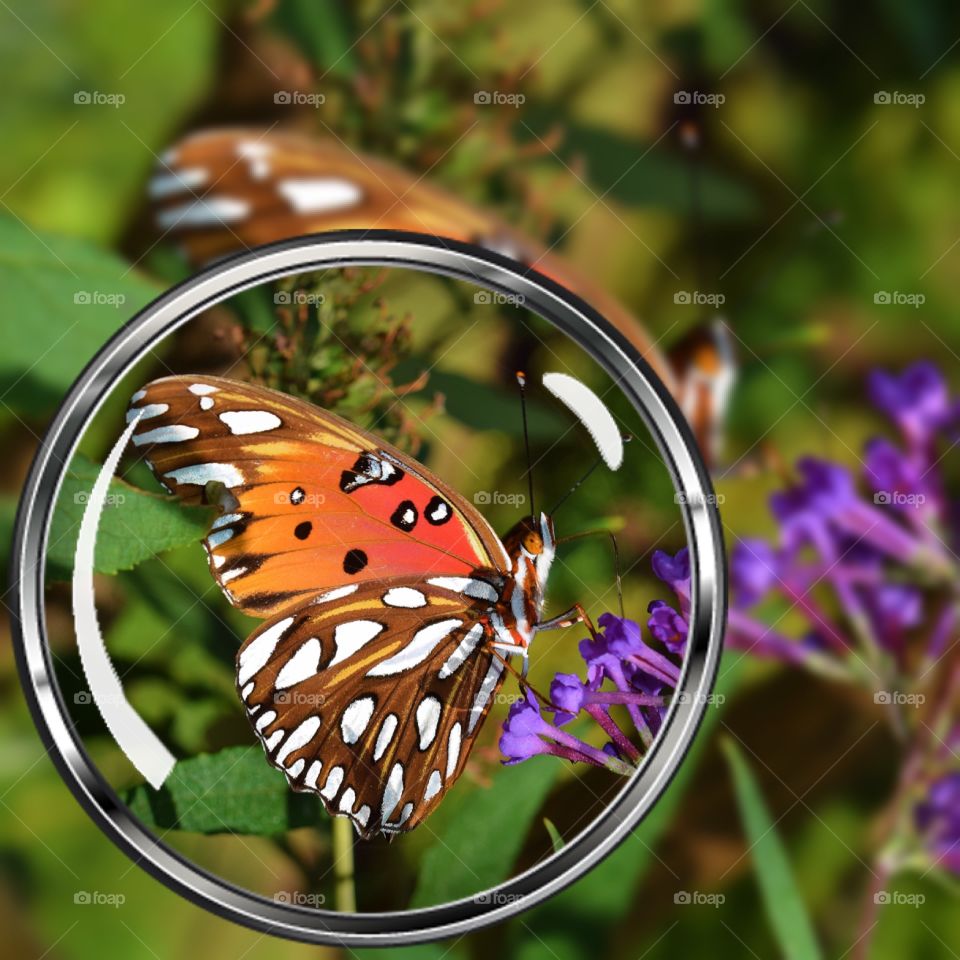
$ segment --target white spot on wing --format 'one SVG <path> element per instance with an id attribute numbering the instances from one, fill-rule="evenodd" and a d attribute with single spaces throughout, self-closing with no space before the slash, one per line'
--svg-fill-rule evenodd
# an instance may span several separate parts
<path id="1" fill-rule="evenodd" d="M 136 392 L 132 395 L 130 399 L 130 403 L 133 404 L 137 403 L 141 400 L 146 396 L 146 390 L 142 389 Z"/>
<path id="2" fill-rule="evenodd" d="M 220 575 L 220 581 L 224 584 L 231 581 L 247 572 L 247 568 L 241 566 L 230 570 Z M 219 567 L 227 558 L 223 556 L 218 556 L 214 558 L 215 562 L 220 561 L 217 565 Z"/>
<path id="3" fill-rule="evenodd" d="M 277 689 L 286 689 L 315 675 L 318 671 L 321 654 L 321 644 L 319 638 L 313 638 L 307 639 L 285 664 L 278 674 L 275 685 Z"/>
<path id="4" fill-rule="evenodd" d="M 402 764 L 398 762 L 392 768 L 383 794 L 380 819 L 382 824 L 386 822 L 398 804 L 403 791 L 404 775 L 404 769 Z"/>
<path id="5" fill-rule="evenodd" d="M 257 730 L 262 730 L 273 722 L 277 715 L 275 711 L 270 710 L 265 712 L 258 717 L 256 721 L 256 726 Z"/>
<path id="6" fill-rule="evenodd" d="M 272 751 L 279 743 L 283 739 L 285 731 L 280 729 L 273 733 L 267 741 L 265 741 L 265 745 L 268 751 Z"/>
<path id="7" fill-rule="evenodd" d="M 214 226 L 238 222 L 246 218 L 251 210 L 250 204 L 242 199 L 224 196 L 203 198 L 158 212 L 156 216 L 157 224 L 163 231 L 179 227 Z"/>
<path id="8" fill-rule="evenodd" d="M 439 770 L 434 770 L 431 774 L 423 798 L 425 803 L 429 801 L 440 792 L 442 785 L 442 778 Z"/>
<path id="9" fill-rule="evenodd" d="M 357 812 L 355 815 L 356 820 L 362 827 L 366 828 L 370 816 L 371 810 L 368 805 L 363 805 Z"/>
<path id="10" fill-rule="evenodd" d="M 188 389 L 191 393 L 197 396 L 202 396 L 218 392 L 219 388 L 213 385 L 200 383 L 190 384 Z"/>
<path id="11" fill-rule="evenodd" d="M 397 715 L 391 713 L 384 719 L 375 744 L 373 755 L 373 759 L 378 762 L 388 747 L 398 726 L 398 719 Z"/>
<path id="12" fill-rule="evenodd" d="M 172 424 L 164 427 L 160 427 L 142 434 L 134 435 L 133 440 L 135 447 L 150 443 L 166 443 L 179 442 L 194 439 L 200 434 L 199 428 L 181 424 Z"/>
<path id="13" fill-rule="evenodd" d="M 330 800 L 335 796 L 343 780 L 344 774 L 344 769 L 340 766 L 336 766 L 331 769 L 323 788 L 320 792 L 325 799 Z"/>
<path id="14" fill-rule="evenodd" d="M 310 716 L 297 726 L 289 736 L 276 757 L 276 763 L 283 765 L 287 757 L 293 752 L 303 747 L 314 737 L 318 730 L 321 722 L 319 716 Z"/>
<path id="15" fill-rule="evenodd" d="M 346 707 L 341 720 L 341 732 L 343 741 L 347 744 L 355 744 L 366 730 L 374 711 L 375 705 L 375 700 L 371 695 L 354 700 Z"/>
<path id="16" fill-rule="evenodd" d="M 448 619 L 430 624 L 417 631 L 411 641 L 393 656 L 377 664 L 368 671 L 367 677 L 388 676 L 405 671 L 423 662 L 446 636 L 462 624 L 461 619 Z"/>
<path id="17" fill-rule="evenodd" d="M 288 776 L 292 779 L 296 779 L 302 771 L 305 765 L 305 761 L 302 757 L 289 767 L 287 771 Z"/>
<path id="18" fill-rule="evenodd" d="M 467 730 L 468 734 L 472 733 L 490 700 L 491 694 L 504 668 L 503 662 L 498 657 L 493 657 L 491 663 L 473 703 L 468 720 Z"/>
<path id="19" fill-rule="evenodd" d="M 422 607 L 427 605 L 427 598 L 421 591 L 408 587 L 394 587 L 387 591 L 382 598 L 385 605 L 393 607 L 414 609 Z"/>
<path id="20" fill-rule="evenodd" d="M 466 577 L 441 577 L 428 578 L 429 584 L 476 599 L 481 599 L 495 602 L 499 599 L 498 594 L 492 585 L 483 580 Z"/>
<path id="21" fill-rule="evenodd" d="M 128 424 L 138 417 L 143 420 L 158 416 L 169 411 L 169 405 L 164 403 L 158 403 L 156 404 L 149 404 L 140 408 L 129 409 L 126 414 L 126 421 Z"/>
<path id="22" fill-rule="evenodd" d="M 454 673 L 474 650 L 484 636 L 484 629 L 482 624 L 475 624 L 466 634 L 460 643 L 441 668 L 438 674 L 439 679 L 445 679 Z"/>
<path id="23" fill-rule="evenodd" d="M 255 675 L 269 660 L 282 636 L 293 622 L 292 616 L 277 622 L 260 634 L 243 649 L 239 656 L 238 682 L 243 685 Z"/>
<path id="24" fill-rule="evenodd" d="M 246 701 L 253 690 L 255 685 L 253 681 L 249 681 L 243 688 L 241 692 L 241 696 L 244 701 Z"/>
<path id="25" fill-rule="evenodd" d="M 297 213 L 304 214 L 326 213 L 356 205 L 363 198 L 362 190 L 353 182 L 344 178 L 330 177 L 295 179 L 289 178 L 279 181 L 277 185 L 280 192 L 291 205 Z"/>
<path id="26" fill-rule="evenodd" d="M 169 472 L 163 475 L 172 479 L 179 484 L 193 484 L 204 487 L 208 482 L 221 482 L 227 487 L 240 486 L 243 482 L 243 477 L 240 471 L 233 465 L 224 463 L 203 463 L 180 468 Z"/>
<path id="27" fill-rule="evenodd" d="M 330 590 L 316 597 L 312 602 L 315 604 L 333 601 L 345 597 L 357 591 L 359 584 L 351 584 Z"/>
<path id="28" fill-rule="evenodd" d="M 336 647 L 335 655 L 327 666 L 330 667 L 346 659 L 356 652 L 382 632 L 384 628 L 382 624 L 368 620 L 358 620 L 339 624 L 334 630 L 334 640 Z"/>
<path id="29" fill-rule="evenodd" d="M 211 549 L 215 549 L 231 539 L 235 532 L 230 528 L 216 531 L 209 534 L 207 538 L 207 544 Z"/>
<path id="30" fill-rule="evenodd" d="M 199 402 L 201 410 L 207 411 L 213 408 L 214 404 L 213 398 L 208 396 L 201 397 Z"/>
<path id="31" fill-rule="evenodd" d="M 433 742 L 436 736 L 441 712 L 441 703 L 439 699 L 433 696 L 427 696 L 419 704 L 416 711 L 416 720 L 419 736 L 419 746 L 421 750 L 426 750 Z"/>
<path id="32" fill-rule="evenodd" d="M 448 738 L 447 759 L 445 775 L 448 780 L 455 771 L 458 763 L 461 744 L 462 732 L 462 726 L 458 721 L 451 729 Z"/>
<path id="33" fill-rule="evenodd" d="M 246 410 L 244 411 L 226 411 L 219 414 L 219 418 L 230 430 L 233 435 L 243 435 L 270 431 L 276 429 L 282 425 L 280 417 L 268 411 L 256 410 Z"/>
<path id="34" fill-rule="evenodd" d="M 169 173 L 156 175 L 148 184 L 148 195 L 153 199 L 162 199 L 175 194 L 194 190 L 202 186 L 207 182 L 208 176 L 207 171 L 201 168 L 184 168 L 179 170 L 174 170 Z"/>
<path id="35" fill-rule="evenodd" d="M 353 788 L 348 788 L 343 793 L 340 798 L 338 805 L 338 810 L 344 813 L 352 813 L 353 806 L 356 800 L 356 794 Z"/>
<path id="36" fill-rule="evenodd" d="M 563 402 L 585 426 L 593 439 L 602 458 L 610 469 L 617 470 L 623 462 L 623 441 L 621 433 L 613 417 L 601 399 L 587 386 L 575 378 L 564 373 L 553 372 L 544 374 L 542 381 L 544 386 L 555 396 Z"/>
<path id="37" fill-rule="evenodd" d="M 227 513 L 216 518 L 211 525 L 211 530 L 215 530 L 233 523 L 242 519 L 242 515 L 238 513 Z"/>
<path id="38" fill-rule="evenodd" d="M 311 788 L 316 789 L 317 779 L 321 771 L 323 765 L 321 761 L 315 759 L 311 764 L 304 779 L 305 784 Z"/>

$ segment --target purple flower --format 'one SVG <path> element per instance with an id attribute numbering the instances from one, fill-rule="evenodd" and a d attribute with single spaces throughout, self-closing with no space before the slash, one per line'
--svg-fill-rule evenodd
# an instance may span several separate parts
<path id="1" fill-rule="evenodd" d="M 954 410 L 945 380 L 935 365 L 929 362 L 923 361 L 914 364 L 899 374 L 878 370 L 870 376 L 868 384 L 869 395 L 876 406 L 894 420 L 912 444 L 921 445 L 929 443 L 933 436 L 952 419 Z"/>
<path id="2" fill-rule="evenodd" d="M 777 583 L 780 577 L 780 562 L 777 551 L 767 542 L 758 538 L 747 538 L 736 543 L 731 554 L 730 573 L 735 595 L 740 606 L 749 607 L 761 600 Z"/>
<path id="3" fill-rule="evenodd" d="M 654 552 L 652 559 L 653 572 L 658 578 L 669 585 L 675 592 L 679 592 L 678 588 L 689 591 L 690 567 L 689 552 L 687 548 L 683 548 L 674 557 L 660 550 Z"/>
<path id="4" fill-rule="evenodd" d="M 562 725 L 570 721 L 578 714 L 585 704 L 588 691 L 587 684 L 574 674 L 557 673 L 550 687 L 550 698 L 553 704 L 560 708 L 555 714 L 555 720 L 558 725 Z"/>
<path id="5" fill-rule="evenodd" d="M 914 812 L 915 825 L 936 865 L 960 874 L 960 771 L 953 771 L 939 778 L 931 784 L 923 801 L 916 805 Z"/>
<path id="6" fill-rule="evenodd" d="M 682 655 L 685 651 L 688 628 L 688 623 L 675 609 L 663 601 L 655 600 L 648 605 L 648 611 L 651 615 L 648 620 L 648 626 L 653 637 L 665 645 L 671 653 Z"/>

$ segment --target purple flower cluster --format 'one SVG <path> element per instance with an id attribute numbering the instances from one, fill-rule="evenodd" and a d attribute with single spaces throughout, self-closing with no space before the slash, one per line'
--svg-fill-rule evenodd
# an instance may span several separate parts
<path id="1" fill-rule="evenodd" d="M 652 558 L 655 576 L 670 586 L 677 598 L 676 608 L 658 599 L 649 604 L 648 626 L 653 642 L 645 642 L 639 623 L 606 612 L 598 619 L 599 632 L 579 644 L 579 651 L 585 663 L 585 676 L 561 672 L 554 677 L 549 690 L 549 704 L 543 704 L 529 687 L 523 699 L 513 705 L 503 726 L 499 745 L 508 765 L 521 762 L 537 754 L 547 754 L 604 767 L 626 776 L 633 772 L 645 748 L 651 744 L 661 726 L 670 698 L 678 683 L 686 644 L 689 611 L 690 569 L 688 552 L 685 548 L 673 557 L 659 550 Z M 598 725 L 608 740 L 602 748 L 593 746 L 565 729 L 580 715 Z M 623 707 L 634 729 L 625 733 L 611 714 L 611 707 Z"/>
<path id="2" fill-rule="evenodd" d="M 941 446 L 952 439 L 959 412 L 935 366 L 920 362 L 899 376 L 879 371 L 870 376 L 869 393 L 876 406 L 893 420 L 900 433 L 900 443 L 881 436 L 867 442 L 862 463 L 862 483 L 858 486 L 853 472 L 844 466 L 809 456 L 796 464 L 796 482 L 771 496 L 771 509 L 780 530 L 778 543 L 754 538 L 739 540 L 730 556 L 735 605 L 730 617 L 729 643 L 750 652 L 836 673 L 870 671 L 880 685 L 908 668 L 912 655 L 911 637 L 930 619 L 929 585 L 950 583 L 957 573 L 950 538 L 951 509 L 944 490 Z M 803 615 L 807 627 L 800 637 L 788 637 L 753 613 L 755 606 L 769 599 L 783 601 Z M 952 601 L 935 614 L 936 628 L 929 633 L 927 656 L 935 659 L 957 623 Z"/>
<path id="3" fill-rule="evenodd" d="M 801 665 L 872 688 L 875 702 L 884 705 L 904 746 L 914 794 L 920 780 L 923 796 L 913 807 L 912 821 L 916 842 L 927 862 L 960 873 L 960 768 L 955 751 L 937 761 L 937 774 L 922 778 L 915 772 L 926 768 L 927 739 L 918 727 L 917 710 L 897 709 L 898 698 L 922 703 L 953 667 L 946 655 L 958 632 L 960 564 L 957 557 L 958 500 L 948 494 L 948 451 L 957 443 L 960 408 L 935 365 L 921 361 L 898 375 L 878 370 L 869 377 L 868 393 L 875 407 L 892 423 L 898 437 L 876 436 L 865 445 L 859 479 L 845 466 L 812 456 L 797 461 L 795 482 L 772 496 L 770 506 L 779 530 L 777 540 L 741 539 L 732 549 L 730 570 L 734 596 L 727 631 L 728 644 L 752 654 Z M 954 694 L 923 722 L 948 727 L 956 723 L 959 705 Z M 789 614 L 804 625 L 788 634 L 778 626 Z"/>

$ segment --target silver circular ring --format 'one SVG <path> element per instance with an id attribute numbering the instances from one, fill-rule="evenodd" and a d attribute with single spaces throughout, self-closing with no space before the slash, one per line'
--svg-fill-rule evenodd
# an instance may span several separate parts
<path id="1" fill-rule="evenodd" d="M 95 356 L 68 393 L 39 447 L 18 510 L 11 567 L 16 655 L 22 683 L 37 727 L 65 782 L 103 832 L 135 862 L 177 893 L 221 916 L 258 930 L 308 942 L 352 946 L 397 945 L 458 936 L 524 911 L 572 883 L 612 851 L 650 810 L 682 761 L 703 715 L 719 661 L 726 611 L 726 576 L 721 527 L 710 481 L 686 421 L 656 374 L 624 337 L 583 301 L 539 272 L 497 254 L 469 244 L 414 233 L 378 230 L 332 232 L 273 244 L 221 261 L 164 294 L 128 322 Z M 88 756 L 74 728 L 56 679 L 46 638 L 43 600 L 44 564 L 50 521 L 64 472 L 87 425 L 117 381 L 160 340 L 204 310 L 247 288 L 295 273 L 347 266 L 381 266 L 421 270 L 462 280 L 492 291 L 523 297 L 525 306 L 567 334 L 613 378 L 647 425 L 670 472 L 685 525 L 691 559 L 691 609 L 687 653 L 678 690 L 662 730 L 640 768 L 601 815 L 553 856 L 499 886 L 467 899 L 409 911 L 347 914 L 272 901 L 204 872 L 160 841 L 131 814 Z"/>

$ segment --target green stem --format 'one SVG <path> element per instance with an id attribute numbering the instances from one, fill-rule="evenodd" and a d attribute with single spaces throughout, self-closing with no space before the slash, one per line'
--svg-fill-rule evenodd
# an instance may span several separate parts
<path id="1" fill-rule="evenodd" d="M 351 913 L 356 912 L 356 900 L 354 882 L 354 832 L 351 818 L 338 816 L 332 819 L 332 843 L 334 886 L 334 907 L 338 912 Z"/>

